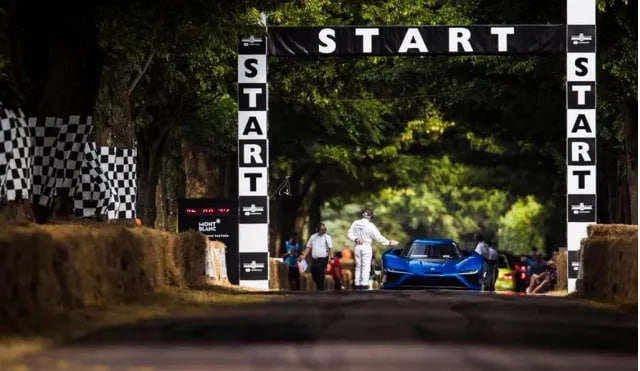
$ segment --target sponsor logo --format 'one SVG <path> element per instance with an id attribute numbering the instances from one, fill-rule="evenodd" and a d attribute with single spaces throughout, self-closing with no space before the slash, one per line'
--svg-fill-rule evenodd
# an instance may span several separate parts
<path id="1" fill-rule="evenodd" d="M 254 37 L 255 36 L 249 36 L 251 37 L 243 38 L 241 40 L 242 44 L 246 47 L 251 46 L 258 46 L 262 44 L 262 39 Z"/>
<path id="2" fill-rule="evenodd" d="M 250 263 L 244 263 L 243 265 L 243 269 L 247 272 L 262 272 L 266 264 L 262 263 L 258 263 L 254 260 Z"/>
<path id="3" fill-rule="evenodd" d="M 216 219 L 215 221 L 199 222 L 198 224 L 198 228 L 199 232 L 216 232 L 217 230 L 217 225 L 221 223 L 221 219 Z"/>
<path id="4" fill-rule="evenodd" d="M 245 216 L 258 215 L 262 215 L 264 211 L 264 207 L 260 206 L 256 206 L 255 204 L 250 205 L 252 206 L 247 207 L 243 207 L 243 212 Z"/>
<path id="5" fill-rule="evenodd" d="M 579 204 L 575 205 L 571 205 L 571 209 L 573 214 L 575 215 L 584 214 L 589 214 L 593 210 L 593 206 L 582 202 Z"/>
<path id="6" fill-rule="evenodd" d="M 593 38 L 592 35 L 586 35 L 583 33 L 581 33 L 577 35 L 572 35 L 570 39 L 573 45 L 581 45 L 590 44 Z"/>

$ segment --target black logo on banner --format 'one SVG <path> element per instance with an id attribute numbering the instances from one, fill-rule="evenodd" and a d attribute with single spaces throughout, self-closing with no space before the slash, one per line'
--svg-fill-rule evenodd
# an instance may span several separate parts
<path id="1" fill-rule="evenodd" d="M 267 167 L 267 140 L 239 140 L 239 167 Z"/>
<path id="2" fill-rule="evenodd" d="M 254 224 L 263 224 L 268 222 L 268 201 L 267 196 L 239 196 L 239 223 Z"/>
<path id="3" fill-rule="evenodd" d="M 596 195 L 568 195 L 567 209 L 567 218 L 568 222 L 596 222 Z"/>
<path id="4" fill-rule="evenodd" d="M 595 157 L 595 144 L 596 146 L 595 138 L 567 138 L 567 157 L 568 165 L 595 165 L 596 158 Z"/>
<path id="5" fill-rule="evenodd" d="M 238 54 L 266 54 L 266 41 L 264 37 L 249 36 L 247 37 L 241 37 L 238 46 Z"/>
<path id="6" fill-rule="evenodd" d="M 579 271 L 580 263 L 578 255 L 578 251 L 568 251 L 568 278 L 570 278 L 577 279 Z"/>
<path id="7" fill-rule="evenodd" d="M 596 87 L 595 82 L 567 82 L 567 96 L 568 94 L 567 103 L 569 109 L 591 109 L 595 108 Z"/>
<path id="8" fill-rule="evenodd" d="M 268 280 L 268 252 L 252 252 L 250 253 L 240 253 L 240 280 Z"/>
<path id="9" fill-rule="evenodd" d="M 595 25 L 567 25 L 567 52 L 596 52 L 596 40 Z"/>
<path id="10" fill-rule="evenodd" d="M 241 111 L 266 111 L 267 93 L 267 84 L 253 83 L 238 83 L 239 109 Z"/>

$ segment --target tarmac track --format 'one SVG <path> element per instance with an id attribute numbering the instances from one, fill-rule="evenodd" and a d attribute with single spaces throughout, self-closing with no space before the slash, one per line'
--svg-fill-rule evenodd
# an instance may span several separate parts
<path id="1" fill-rule="evenodd" d="M 31 370 L 246 370 L 349 370 L 380 370 L 413 369 L 448 370 L 637 370 L 637 314 L 593 306 L 579 300 L 557 297 L 505 295 L 450 291 L 380 291 L 348 292 L 275 294 L 270 302 L 214 309 L 210 314 L 194 317 L 174 317 L 143 321 L 135 324 L 102 330 L 71 343 L 28 356 L 20 362 Z"/>

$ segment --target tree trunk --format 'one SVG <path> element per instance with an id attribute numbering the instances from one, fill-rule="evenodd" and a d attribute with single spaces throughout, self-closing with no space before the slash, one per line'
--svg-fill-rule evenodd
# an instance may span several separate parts
<path id="1" fill-rule="evenodd" d="M 177 218 L 178 199 L 184 197 L 184 173 L 181 169 L 180 164 L 181 160 L 179 151 L 172 151 L 164 155 L 161 168 L 161 173 L 157 188 L 156 205 L 158 212 L 158 216 L 156 222 L 156 228 L 162 229 L 171 232 L 177 232 L 178 227 Z M 166 151 L 170 151 L 169 147 Z"/>
<path id="2" fill-rule="evenodd" d="M 321 195 L 314 183 L 313 193 L 308 211 L 308 229 L 309 235 L 316 232 L 318 224 L 322 222 L 321 207 L 322 209 L 323 200 Z M 327 232 L 331 235 L 331 230 Z"/>
<path id="3" fill-rule="evenodd" d="M 135 134 L 131 109 L 131 103 L 128 93 L 127 76 L 116 71 L 116 69 L 106 66 L 102 71 L 93 121 L 94 125 L 93 136 L 98 146 L 102 146 L 126 148 L 130 149 L 134 148 L 135 138 Z"/>
<path id="4" fill-rule="evenodd" d="M 628 189 L 630 212 L 630 218 L 628 223 L 633 224 L 638 224 L 638 182 L 638 165 L 637 161 L 638 155 L 638 150 L 637 146 L 638 138 L 638 122 L 637 99 L 628 96 L 623 107 L 624 113 L 625 152 L 626 184 Z"/>
<path id="5" fill-rule="evenodd" d="M 204 152 L 197 148 L 193 147 L 186 142 L 182 142 L 182 152 L 183 166 L 186 176 L 185 193 L 187 198 L 208 198 L 229 197 L 231 192 L 229 186 L 231 182 L 230 167 L 229 163 L 218 164 Z"/>

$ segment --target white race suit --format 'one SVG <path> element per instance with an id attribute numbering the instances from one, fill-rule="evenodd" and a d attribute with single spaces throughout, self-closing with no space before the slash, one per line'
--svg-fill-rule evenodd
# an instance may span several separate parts
<path id="1" fill-rule="evenodd" d="M 356 244 L 354 249 L 355 261 L 355 271 L 354 286 L 368 286 L 372 256 L 372 242 L 374 240 L 384 245 L 389 245 L 390 241 L 381 234 L 377 227 L 366 218 L 362 218 L 353 222 L 348 231 L 348 238 L 353 241 L 359 239 L 363 244 Z"/>

